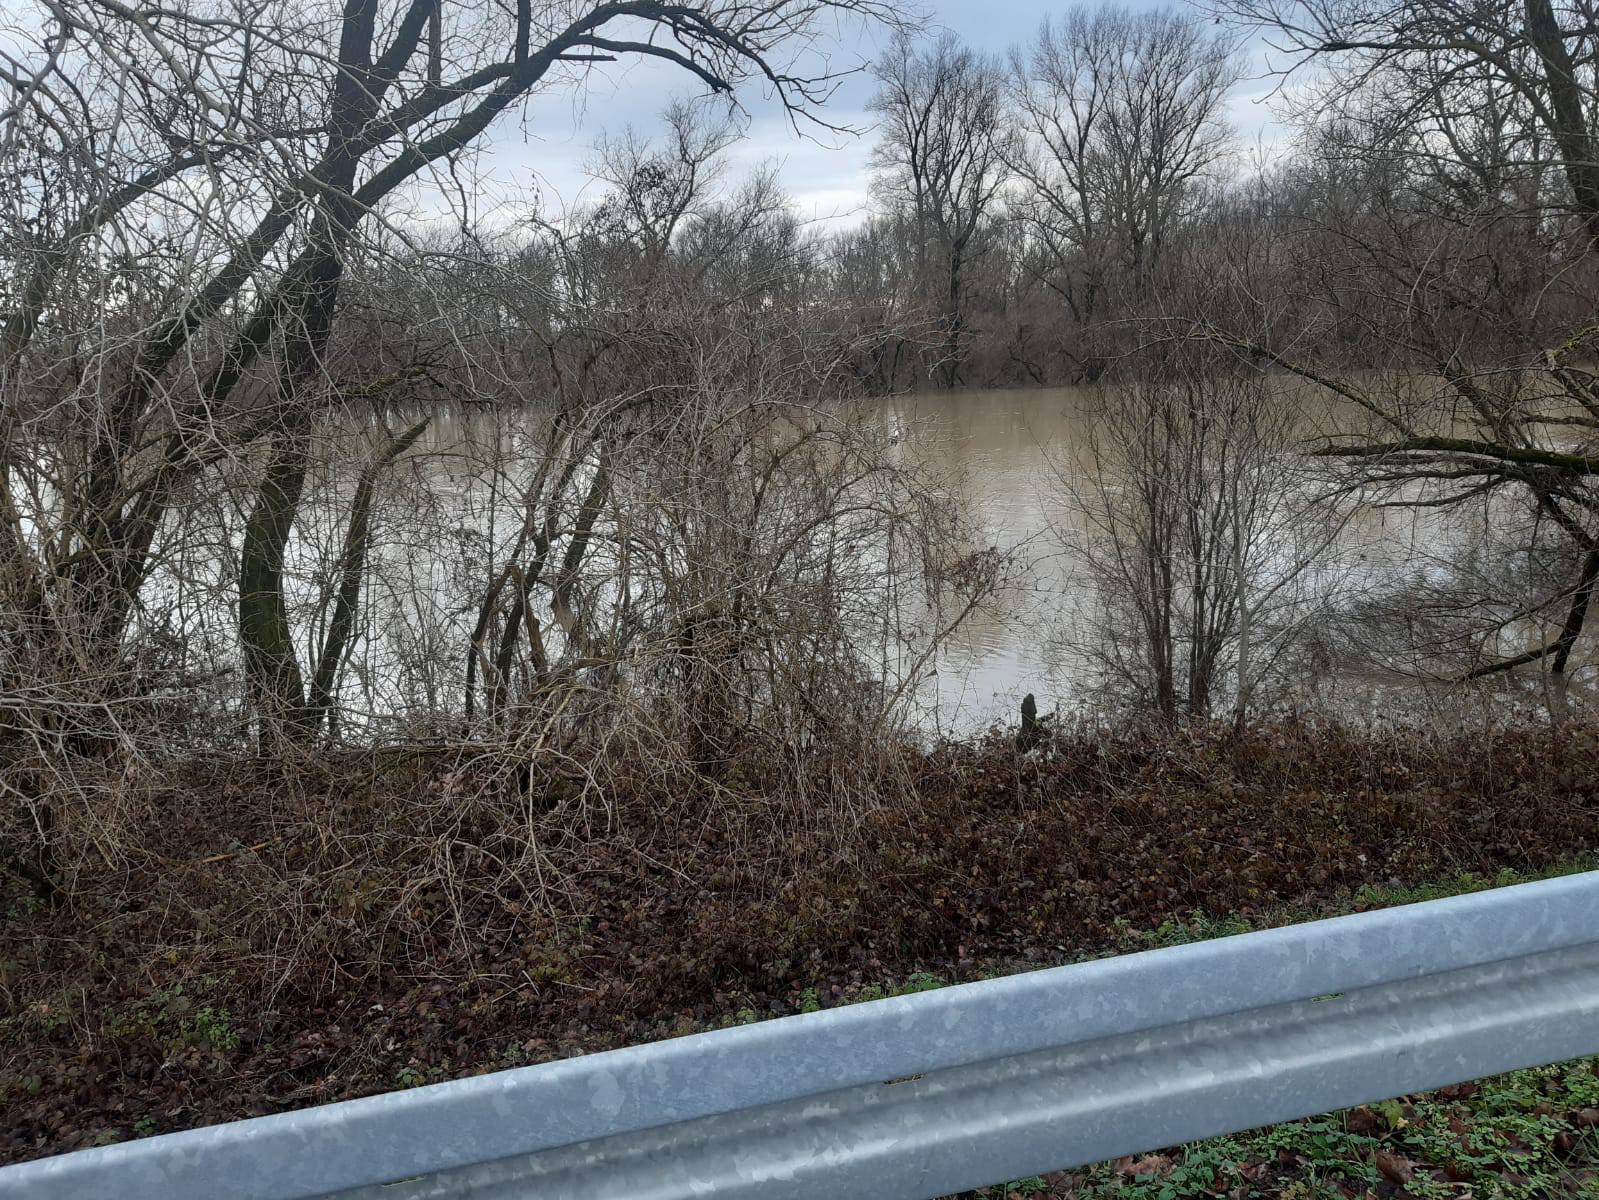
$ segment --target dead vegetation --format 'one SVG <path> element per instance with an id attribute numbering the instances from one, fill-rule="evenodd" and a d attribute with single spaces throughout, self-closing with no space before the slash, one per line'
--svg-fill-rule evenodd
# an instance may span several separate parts
<path id="1" fill-rule="evenodd" d="M 1128 935 L 1196 911 L 1242 914 L 1345 896 L 1372 880 L 1412 884 L 1454 873 L 1543 868 L 1594 846 L 1599 835 L 1599 736 L 1584 728 L 1443 733 L 1287 723 L 1242 731 L 1070 732 L 1025 757 L 1004 737 L 922 751 L 906 744 L 777 762 L 759 743 L 729 757 L 718 779 L 670 775 L 621 745 L 525 758 L 463 746 L 354 753 L 300 763 L 217 757 L 109 781 L 138 830 L 62 904 L 46 908 L 16 886 L 8 895 L 3 1038 L 9 1159 L 555 1057 L 858 996 L 862 988 L 929 969 L 950 980 L 1127 947 Z M 603 757 L 604 803 L 583 804 L 569 764 Z"/>

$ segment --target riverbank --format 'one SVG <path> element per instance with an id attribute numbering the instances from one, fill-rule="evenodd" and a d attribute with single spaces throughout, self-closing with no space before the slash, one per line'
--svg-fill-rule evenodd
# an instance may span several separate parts
<path id="1" fill-rule="evenodd" d="M 6 901 L 0 1058 L 6 1160 L 376 1092 L 873 996 L 1139 948 L 1173 928 L 1228 929 L 1385 903 L 1437 881 L 1552 869 L 1599 848 L 1599 738 L 1593 730 L 1371 731 L 1295 722 L 1245 732 L 1083 734 L 1022 758 L 1004 736 L 925 751 L 900 746 L 878 773 L 883 793 L 825 792 L 822 765 L 806 771 L 808 792 L 764 786 L 756 763 L 730 763 L 698 793 L 652 787 L 646 774 L 629 796 L 567 792 L 552 806 L 528 788 L 540 775 L 475 749 L 355 756 L 284 767 L 242 759 L 186 764 L 129 786 L 118 840 L 81 859 L 69 892 L 52 907 L 12 890 Z"/>

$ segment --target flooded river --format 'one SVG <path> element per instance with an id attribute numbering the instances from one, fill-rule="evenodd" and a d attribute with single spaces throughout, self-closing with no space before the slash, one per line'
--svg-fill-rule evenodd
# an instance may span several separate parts
<path id="1" fill-rule="evenodd" d="M 1107 393 L 1082 389 L 1040 388 L 911 394 L 869 402 L 863 415 L 893 460 L 923 468 L 970 518 L 972 550 L 993 551 L 1005 562 L 1003 585 L 929 656 L 926 633 L 949 616 L 899 591 L 894 626 L 911 631 L 883 661 L 895 671 L 917 666 L 913 695 L 922 727 L 965 734 L 995 722 L 1015 723 L 1022 696 L 1033 692 L 1041 712 L 1104 712 L 1104 662 L 1127 649 L 1104 621 L 1095 577 L 1086 558 L 1081 511 L 1072 504 L 1096 402 L 1103 408 Z M 457 710 L 462 668 L 485 578 L 498 568 L 521 520 L 521 496 L 540 454 L 537 412 L 438 412 L 413 454 L 390 470 L 376 521 L 371 572 L 341 698 L 353 721 Z M 1293 570 L 1296 588 L 1318 600 L 1294 634 L 1296 662 L 1274 681 L 1274 700 L 1366 714 L 1412 705 L 1426 693 L 1413 679 L 1343 657 L 1330 616 L 1338 606 L 1383 594 L 1455 585 L 1462 567 L 1486 572 L 1494 556 L 1482 537 L 1494 522 L 1488 511 L 1354 507 L 1325 535 L 1286 523 L 1267 535 L 1253 570 L 1274 606 L 1258 605 L 1258 631 L 1287 611 L 1270 581 Z M 171 581 L 151 580 L 152 607 L 194 647 L 209 647 L 219 674 L 231 673 L 234 636 L 230 601 L 242 510 L 188 511 L 189 528 L 162 562 Z M 317 637 L 318 590 L 336 562 L 355 464 L 367 454 L 356 442 L 328 447 L 320 493 L 339 502 L 304 504 L 289 551 L 291 581 L 309 636 Z M 1540 632 L 1509 625 L 1499 651 L 1514 653 Z M 1294 419 L 1314 434 L 1329 415 L 1313 408 Z M 1277 651 L 1258 633 L 1257 657 Z M 1294 561 L 1308 544 L 1311 565 Z"/>

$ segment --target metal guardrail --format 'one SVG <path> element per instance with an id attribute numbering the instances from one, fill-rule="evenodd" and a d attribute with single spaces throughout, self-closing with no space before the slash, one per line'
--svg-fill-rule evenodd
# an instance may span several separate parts
<path id="1" fill-rule="evenodd" d="M 331 1105 L 98 1148 L 0 1170 L 0 1196 L 50 1200 L 291 1200 L 330 1196 L 380 1200 L 432 1197 L 667 1200 L 691 1197 L 785 1199 L 856 1196 L 915 1200 L 1599 1052 L 1599 872 L 869 1002 Z"/>

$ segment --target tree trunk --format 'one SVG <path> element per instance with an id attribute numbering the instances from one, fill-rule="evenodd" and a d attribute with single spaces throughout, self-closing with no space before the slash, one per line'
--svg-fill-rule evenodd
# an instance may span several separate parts
<path id="1" fill-rule="evenodd" d="M 943 385 L 947 390 L 957 387 L 962 380 L 961 342 L 963 327 L 963 247 L 953 247 L 950 254 L 948 288 L 944 326 L 943 360 L 942 365 Z"/>
<path id="2" fill-rule="evenodd" d="M 283 554 L 295 519 L 307 471 L 307 438 L 302 431 L 285 429 L 273 435 L 271 455 L 245 530 L 239 577 L 239 629 L 250 687 L 261 723 L 261 739 L 264 746 L 300 739 L 312 726 L 296 655 L 283 590 Z"/>
<path id="3" fill-rule="evenodd" d="M 340 559 L 339 579 L 334 608 L 322 647 L 317 657 L 310 699 L 310 721 L 316 726 L 328 720 L 338 676 L 353 628 L 370 540 L 370 512 L 377 479 L 383 470 L 415 443 L 429 425 L 432 417 L 425 417 L 387 443 L 363 472 L 353 497 L 350 518 Z"/>
<path id="4" fill-rule="evenodd" d="M 1238 614 L 1236 668 L 1236 683 L 1233 716 L 1234 730 L 1241 730 L 1245 724 L 1251 696 L 1251 610 L 1244 572 L 1244 536 L 1240 501 L 1235 493 L 1231 504 L 1233 581 Z"/>
<path id="5" fill-rule="evenodd" d="M 1546 86 L 1556 125 L 1552 132 L 1559 146 L 1562 163 L 1578 209 L 1584 219 L 1591 245 L 1599 242 L 1599 163 L 1596 159 L 1594 140 L 1589 130 L 1584 95 L 1550 0 L 1526 0 L 1525 10 L 1528 35 L 1543 65 Z"/>

